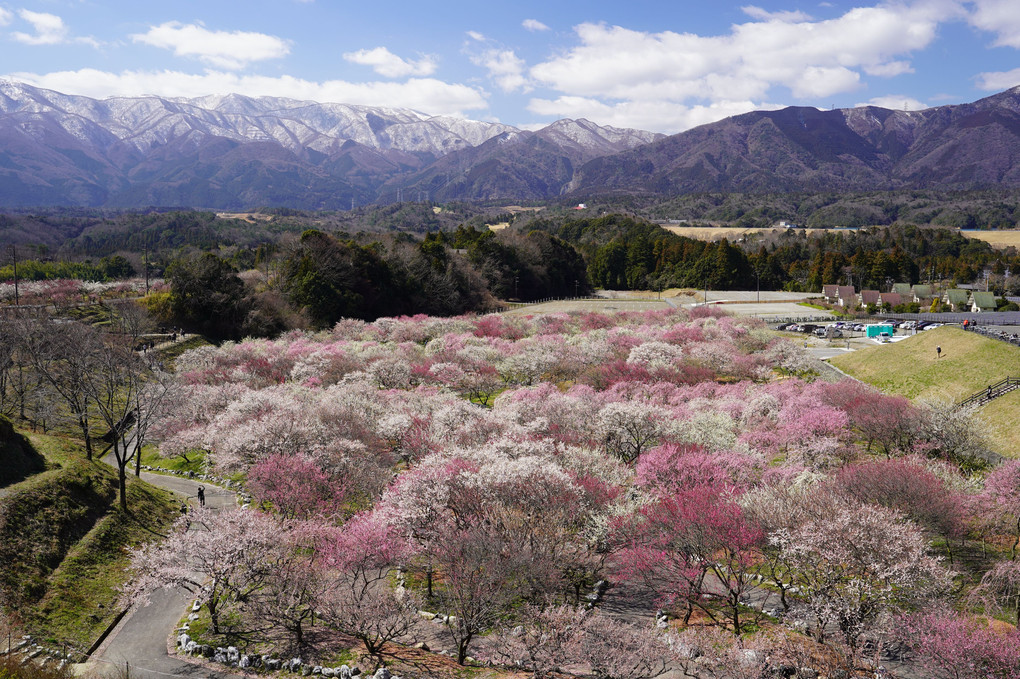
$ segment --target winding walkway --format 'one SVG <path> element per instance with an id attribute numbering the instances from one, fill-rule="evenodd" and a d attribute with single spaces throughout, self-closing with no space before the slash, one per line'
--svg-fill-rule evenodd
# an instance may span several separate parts
<path id="1" fill-rule="evenodd" d="M 191 592 L 181 588 L 173 590 L 160 590 L 152 594 L 148 606 L 137 604 L 131 608 L 105 641 L 84 666 L 88 670 L 94 670 L 104 675 L 126 678 L 125 669 L 129 669 L 129 676 L 147 679 L 159 679 L 167 676 L 226 679 L 235 676 L 212 671 L 208 668 L 187 663 L 167 654 L 167 637 L 195 597 Z M 141 479 L 155 486 L 169 490 L 184 500 L 190 498 L 190 503 L 195 505 L 198 485 L 206 485 L 206 504 L 214 508 L 234 506 L 235 496 L 233 492 L 206 483 L 178 477 L 142 472 Z M 103 459 L 110 463 L 110 455 Z"/>

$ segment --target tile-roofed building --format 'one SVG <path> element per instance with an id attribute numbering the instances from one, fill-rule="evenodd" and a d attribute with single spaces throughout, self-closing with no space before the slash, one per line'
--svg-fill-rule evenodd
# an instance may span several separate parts
<path id="1" fill-rule="evenodd" d="M 917 302 L 921 302 L 925 300 L 929 300 L 933 298 L 933 293 L 930 285 L 917 284 L 911 287 L 911 292 L 913 296 L 913 301 Z"/>
<path id="2" fill-rule="evenodd" d="M 880 293 L 880 299 L 883 306 L 887 304 L 891 307 L 897 306 L 903 303 L 903 297 L 899 293 L 891 292 Z"/>
<path id="3" fill-rule="evenodd" d="M 990 311 L 994 311 L 997 305 L 995 295 L 990 292 L 976 291 L 972 293 L 971 304 L 971 311 L 976 313 Z"/>
<path id="4" fill-rule="evenodd" d="M 838 286 L 838 301 L 839 305 L 844 307 L 856 305 L 857 301 L 857 296 L 855 288 L 852 286 Z"/>
<path id="5" fill-rule="evenodd" d="M 835 303 L 838 299 L 838 286 L 834 284 L 832 285 L 822 285 L 822 293 L 827 303 Z"/>
<path id="6" fill-rule="evenodd" d="M 970 296 L 970 292 L 966 290 L 957 288 L 947 290 L 943 298 L 943 302 L 949 305 L 951 310 L 955 312 L 967 310 Z"/>
<path id="7" fill-rule="evenodd" d="M 862 290 L 860 294 L 860 300 L 862 305 L 881 305 L 880 292 L 876 290 Z"/>
<path id="8" fill-rule="evenodd" d="M 909 297 L 912 295 L 910 283 L 894 283 L 891 292 L 897 293 L 903 297 Z"/>

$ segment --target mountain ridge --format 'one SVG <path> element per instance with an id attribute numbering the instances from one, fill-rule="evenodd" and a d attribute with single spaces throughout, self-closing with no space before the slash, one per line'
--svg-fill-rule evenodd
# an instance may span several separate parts
<path id="1" fill-rule="evenodd" d="M 497 123 L 429 115 L 415 110 L 229 94 L 194 98 L 112 97 L 103 100 L 51 91 L 0 78 L 0 207 L 101 206 L 124 208 L 171 206 L 229 209 L 276 206 L 310 209 L 346 209 L 354 205 L 391 202 L 410 196 L 432 200 L 545 200 L 563 197 L 584 200 L 601 194 L 624 193 L 668 195 L 703 192 L 861 191 L 907 189 L 970 189 L 1020 185 L 1020 86 L 970 103 L 903 112 L 874 106 L 829 110 L 799 107 L 745 113 L 669 136 L 645 131 L 602 126 L 585 119 L 562 119 L 535 131 Z"/>
<path id="2" fill-rule="evenodd" d="M 596 159 L 582 167 L 567 188 L 574 192 L 611 191 L 668 193 L 802 191 L 924 189 L 971 189 L 1020 185 L 1020 86 L 971 103 L 937 107 L 916 111 L 899 111 L 871 106 L 826 111 L 804 106 L 746 113 L 709 124 L 608 157 Z"/>

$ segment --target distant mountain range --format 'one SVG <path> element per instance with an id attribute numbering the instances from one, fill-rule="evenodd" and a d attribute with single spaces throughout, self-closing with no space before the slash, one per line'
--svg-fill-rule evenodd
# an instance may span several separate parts
<path id="1" fill-rule="evenodd" d="M 707 191 L 856 191 L 881 189 L 982 188 L 1020 185 L 1020 87 L 968 104 L 909 112 L 870 107 L 827 111 L 798 107 L 748 113 L 667 137 L 656 133 L 600 126 L 585 120 L 562 120 L 535 132 L 502 124 L 429 116 L 410 110 L 231 95 L 186 99 L 153 97 L 95 99 L 62 94 L 0 79 L 0 207 L 58 206 L 250 208 L 263 205 L 326 210 L 394 200 L 537 200 L 573 193 L 586 198 L 611 192 L 671 194 Z"/>
<path id="2" fill-rule="evenodd" d="M 896 189 L 977 189 L 1020 185 L 1020 86 L 970 104 L 942 106 L 919 111 L 898 111 L 870 106 L 826 111 L 802 107 L 747 113 L 702 126 L 614 156 L 595 159 L 579 168 L 567 190 L 604 193 L 608 191 L 668 193 L 722 192 L 861 191 Z"/>

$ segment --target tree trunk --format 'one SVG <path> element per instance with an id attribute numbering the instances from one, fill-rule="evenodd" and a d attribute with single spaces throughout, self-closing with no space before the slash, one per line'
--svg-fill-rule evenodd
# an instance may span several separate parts
<path id="1" fill-rule="evenodd" d="M 731 600 L 732 613 L 732 617 L 734 628 L 734 634 L 739 635 L 741 634 L 740 613 L 740 606 L 738 598 L 734 593 Z"/>
<path id="2" fill-rule="evenodd" d="M 119 496 L 121 510 L 126 512 L 128 508 L 126 496 L 126 466 L 128 462 L 126 458 L 126 447 L 122 456 L 119 441 L 119 436 L 115 435 L 113 446 L 114 457 L 117 464 Z"/>
<path id="3" fill-rule="evenodd" d="M 468 633 L 457 642 L 457 661 L 459 665 L 464 665 L 467 657 L 468 648 L 473 636 L 472 634 Z"/>
<path id="4" fill-rule="evenodd" d="M 1018 545 L 1020 545 L 1020 518 L 1018 518 L 1017 525 L 1017 535 L 1015 540 L 1011 547 L 1011 560 L 1015 560 L 1016 556 L 1017 550 Z"/>
<path id="5" fill-rule="evenodd" d="M 87 460 L 92 461 L 93 457 L 93 447 L 87 420 L 83 417 L 78 417 L 78 424 L 83 436 Z"/>
<path id="6" fill-rule="evenodd" d="M 126 471 L 125 466 L 119 466 L 118 475 L 120 504 L 121 510 L 126 512 L 128 508 L 126 498 Z"/>
<path id="7" fill-rule="evenodd" d="M 219 623 L 218 611 L 214 597 L 211 596 L 206 604 L 210 614 L 210 619 L 213 633 L 218 634 L 220 633 L 218 622 Z"/>

